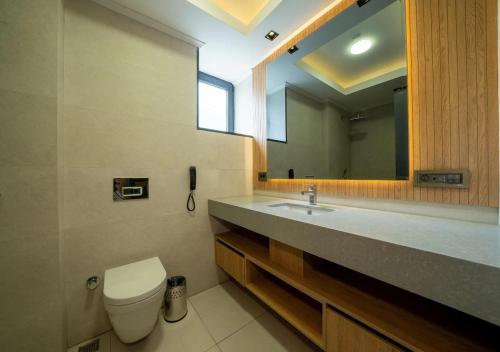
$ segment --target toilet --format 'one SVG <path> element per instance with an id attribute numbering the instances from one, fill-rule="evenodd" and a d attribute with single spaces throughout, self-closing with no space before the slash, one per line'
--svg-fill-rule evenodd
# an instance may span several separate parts
<path id="1" fill-rule="evenodd" d="M 125 343 L 135 342 L 149 335 L 156 324 L 166 288 L 166 272 L 158 257 L 140 261 L 106 270 L 104 276 L 104 306 L 109 316 L 113 329 L 121 341 Z"/>

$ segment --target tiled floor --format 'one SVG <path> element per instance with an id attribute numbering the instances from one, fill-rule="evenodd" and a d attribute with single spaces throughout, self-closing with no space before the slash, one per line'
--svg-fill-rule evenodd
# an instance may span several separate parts
<path id="1" fill-rule="evenodd" d="M 167 323 L 161 318 L 151 335 L 143 341 L 130 345 L 123 345 L 113 332 L 103 335 L 101 342 L 105 348 L 101 352 L 248 352 L 310 352 L 319 350 L 299 334 L 269 311 L 265 306 L 238 285 L 232 282 L 227 282 L 195 295 L 189 299 L 188 315 L 181 321 L 173 324 Z"/>

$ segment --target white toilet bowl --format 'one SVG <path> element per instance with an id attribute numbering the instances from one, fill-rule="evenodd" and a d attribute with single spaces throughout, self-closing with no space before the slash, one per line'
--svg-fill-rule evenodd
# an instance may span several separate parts
<path id="1" fill-rule="evenodd" d="M 156 324 L 166 288 L 166 272 L 158 257 L 141 261 L 106 270 L 104 276 L 104 305 L 116 334 L 123 343 L 131 343 L 139 340 L 150 334 Z"/>

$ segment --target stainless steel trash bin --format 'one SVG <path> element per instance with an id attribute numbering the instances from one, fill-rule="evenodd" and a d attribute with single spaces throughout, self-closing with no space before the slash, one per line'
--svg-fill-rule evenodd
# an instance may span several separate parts
<path id="1" fill-rule="evenodd" d="M 178 321 L 182 319 L 186 316 L 187 312 L 187 297 L 186 278 L 182 276 L 173 276 L 167 280 L 167 289 L 165 295 L 165 302 L 164 319 L 169 322 L 174 322 Z"/>

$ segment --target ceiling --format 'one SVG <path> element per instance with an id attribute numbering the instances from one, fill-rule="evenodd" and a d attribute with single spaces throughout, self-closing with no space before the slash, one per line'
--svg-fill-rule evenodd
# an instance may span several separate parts
<path id="1" fill-rule="evenodd" d="M 378 0 L 371 2 L 360 8 L 355 4 L 326 24 L 297 45 L 299 50 L 291 55 L 287 54 L 283 55 L 268 65 L 267 74 L 267 90 L 269 94 L 287 85 L 319 101 L 333 103 L 344 110 L 353 113 L 393 101 L 393 89 L 406 85 L 406 63 L 404 21 L 404 4 L 398 0 Z M 354 36 L 370 36 L 374 41 L 372 48 L 364 54 L 353 56 L 348 52 Z M 311 56 L 313 60 L 307 61 Z"/>
<path id="2" fill-rule="evenodd" d="M 218 19 L 244 34 L 248 34 L 266 17 L 272 12 L 281 1 L 282 0 L 247 0 L 243 1 L 227 0 L 187 0 L 191 3 Z"/>
<path id="3" fill-rule="evenodd" d="M 343 93 L 348 94 L 388 80 L 406 74 L 406 61 L 404 33 L 401 16 L 403 9 L 400 1 L 396 1 L 388 6 L 347 30 L 311 53 L 298 60 L 296 64 L 310 74 Z M 350 48 L 353 42 L 361 39 L 368 39 L 372 41 L 372 47 L 365 53 L 358 55 L 350 54 Z"/>
<path id="4" fill-rule="evenodd" d="M 128 15 L 133 13 L 141 15 L 172 28 L 205 44 L 200 47 L 199 58 L 199 64 L 200 70 L 236 84 L 248 76 L 252 68 L 261 61 L 301 26 L 325 8 L 334 4 L 340 0 L 183 0 L 93 0 L 114 10 L 120 7 L 120 13 Z M 263 37 L 270 30 L 274 30 L 280 34 L 272 43 Z"/>

